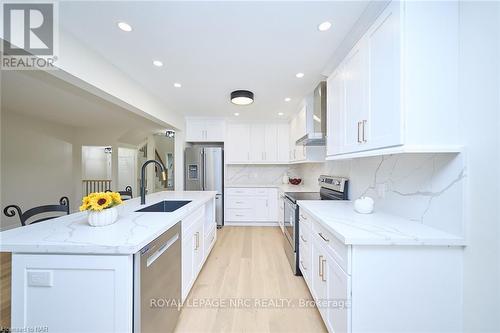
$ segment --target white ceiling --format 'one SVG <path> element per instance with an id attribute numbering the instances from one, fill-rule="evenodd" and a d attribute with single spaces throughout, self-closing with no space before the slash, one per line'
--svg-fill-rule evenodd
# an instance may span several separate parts
<path id="1" fill-rule="evenodd" d="M 1 77 L 1 109 L 10 112 L 15 112 L 67 126 L 75 128 L 110 131 L 122 133 L 121 141 L 134 144 L 144 141 L 147 135 L 158 132 L 163 129 L 159 124 L 137 115 L 65 82 L 51 75 L 41 71 L 3 71 Z M 29 92 L 28 94 L 19 92 Z"/>
<path id="2" fill-rule="evenodd" d="M 243 119 L 276 119 L 278 112 L 284 112 L 286 117 L 296 111 L 301 99 L 322 79 L 321 72 L 326 67 L 334 52 L 366 7 L 368 1 L 280 2 L 251 1 L 247 2 L 145 2 L 135 1 L 97 2 L 69 1 L 60 3 L 60 24 L 63 29 L 100 54 L 165 102 L 168 107 L 185 115 L 231 116 L 238 111 Z M 255 103 L 244 107 L 232 105 L 229 101 L 230 92 L 237 89 L 249 89 L 255 93 Z M 123 20 L 133 26 L 133 32 L 125 33 L 118 29 L 116 23 Z M 318 32 L 317 24 L 329 20 L 333 25 L 328 32 Z M 165 65 L 160 68 L 152 66 L 152 59 L 161 60 Z M 294 77 L 298 71 L 306 74 L 301 80 Z M 173 88 L 173 82 L 182 82 L 182 88 Z M 284 97 L 292 97 L 292 102 L 284 102 Z"/>

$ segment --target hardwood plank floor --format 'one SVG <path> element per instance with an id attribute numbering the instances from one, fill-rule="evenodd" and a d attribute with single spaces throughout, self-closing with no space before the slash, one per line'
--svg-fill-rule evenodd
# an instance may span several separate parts
<path id="1" fill-rule="evenodd" d="M 10 317 L 11 309 L 10 305 L 11 301 L 11 254 L 2 252 L 0 255 L 0 328 L 10 328 Z"/>
<path id="2" fill-rule="evenodd" d="M 226 227 L 218 231 L 218 240 L 187 299 L 176 329 L 176 333 L 187 332 L 327 332 L 317 308 L 298 306 L 300 299 L 313 300 L 302 277 L 297 277 L 293 275 L 282 247 L 283 237 L 280 229 L 272 227 Z M 196 302 L 212 302 L 204 306 L 197 306 Z M 245 303 L 238 307 L 233 305 L 239 301 Z M 285 306 L 289 300 L 294 306 Z M 274 302 L 276 306 L 270 306 L 269 302 Z M 220 307 L 215 306 L 218 300 Z"/>

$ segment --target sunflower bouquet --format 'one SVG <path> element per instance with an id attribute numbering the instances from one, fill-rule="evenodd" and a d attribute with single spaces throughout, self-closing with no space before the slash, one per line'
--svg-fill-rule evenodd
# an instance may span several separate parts
<path id="1" fill-rule="evenodd" d="M 120 194 L 116 192 L 97 192 L 89 194 L 82 199 L 82 204 L 80 207 L 80 211 L 94 211 L 99 212 L 105 209 L 111 208 L 118 205 L 122 203 L 122 200 Z"/>

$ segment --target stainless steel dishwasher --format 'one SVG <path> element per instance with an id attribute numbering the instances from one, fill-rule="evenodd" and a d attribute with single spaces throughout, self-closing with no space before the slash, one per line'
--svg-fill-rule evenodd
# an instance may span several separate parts
<path id="1" fill-rule="evenodd" d="M 181 222 L 179 222 L 134 255 L 134 333 L 144 333 L 173 332 L 175 328 L 180 312 L 179 305 L 181 301 Z"/>

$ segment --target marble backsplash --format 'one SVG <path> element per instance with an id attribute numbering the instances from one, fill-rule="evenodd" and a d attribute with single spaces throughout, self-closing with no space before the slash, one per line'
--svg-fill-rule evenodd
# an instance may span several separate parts
<path id="1" fill-rule="evenodd" d="M 284 174 L 288 172 L 289 168 L 288 166 L 272 165 L 226 165 L 225 182 L 228 185 L 278 185 L 282 184 L 282 178 Z"/>
<path id="2" fill-rule="evenodd" d="M 318 176 L 324 174 L 349 178 L 349 199 L 354 200 L 361 196 L 371 196 L 375 201 L 375 210 L 384 212 L 407 218 L 417 223 L 422 223 L 463 237 L 464 231 L 463 221 L 464 217 L 464 192 L 466 177 L 464 154 L 398 154 L 391 155 L 336 161 L 328 161 L 324 163 L 311 163 L 286 166 L 268 165 L 230 165 L 226 167 L 226 185 L 278 185 L 282 183 L 282 178 L 285 173 L 292 177 L 299 177 L 303 180 L 302 184 L 309 187 L 319 189 L 317 182 Z"/>
<path id="3" fill-rule="evenodd" d="M 372 197 L 375 201 L 375 209 L 407 218 L 417 223 L 421 223 L 458 235 L 463 235 L 464 231 L 463 221 L 464 215 L 464 187 L 466 176 L 466 172 L 463 154 L 400 154 L 339 161 L 330 161 L 319 164 L 305 164 L 291 167 L 306 183 L 317 182 L 317 177 L 321 174 L 349 177 L 349 198 L 353 200 L 364 195 Z"/>

